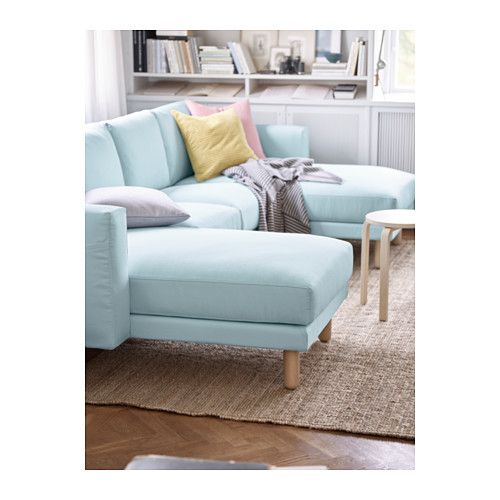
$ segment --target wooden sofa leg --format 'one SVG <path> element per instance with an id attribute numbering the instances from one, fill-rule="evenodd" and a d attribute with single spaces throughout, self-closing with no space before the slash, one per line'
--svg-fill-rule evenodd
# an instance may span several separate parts
<path id="1" fill-rule="evenodd" d="M 297 351 L 290 351 L 286 350 L 283 351 L 284 371 L 284 384 L 286 388 L 292 390 L 298 387 L 299 383 L 300 365 L 300 353 Z"/>
<path id="2" fill-rule="evenodd" d="M 392 240 L 392 244 L 396 245 L 400 245 L 403 241 L 403 230 L 401 229 L 398 235 Z"/>
<path id="3" fill-rule="evenodd" d="M 320 334 L 318 338 L 322 342 L 326 343 L 330 341 L 331 340 L 331 336 L 332 320 L 330 320 Z"/>
<path id="4" fill-rule="evenodd" d="M 376 269 L 380 269 L 380 257 L 381 241 L 379 240 L 377 240 L 373 243 L 375 243 L 374 248 L 374 266 Z"/>

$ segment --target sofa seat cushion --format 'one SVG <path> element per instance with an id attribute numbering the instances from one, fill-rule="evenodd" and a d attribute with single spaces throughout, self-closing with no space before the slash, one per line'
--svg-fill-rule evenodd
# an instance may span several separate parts
<path id="1" fill-rule="evenodd" d="M 352 246 L 346 242 L 319 236 L 216 229 L 168 228 L 144 228 L 128 230 L 128 239 L 131 313 L 204 319 L 308 325 L 316 318 L 338 293 L 344 292 L 352 271 Z"/>
<path id="2" fill-rule="evenodd" d="M 203 203 L 187 203 L 176 203 L 180 208 L 190 215 L 190 218 L 183 222 L 174 226 L 177 227 L 187 227 L 233 229 L 241 230 L 241 220 L 240 211 L 236 208 L 222 205 Z"/>
<path id="3" fill-rule="evenodd" d="M 199 182 L 192 176 L 184 179 L 175 185 L 163 190 L 169 197 L 177 203 L 188 202 L 223 205 L 239 209 L 241 221 L 241 228 L 252 230 L 257 228 L 258 224 L 258 204 L 255 195 L 246 187 L 226 177 L 220 176 L 203 182 Z"/>
<path id="4" fill-rule="evenodd" d="M 350 223 L 363 223 L 366 214 L 372 211 L 401 208 L 411 208 L 414 202 L 415 184 L 415 175 L 390 168 L 382 167 L 358 165 L 338 165 L 316 164 L 321 167 L 340 176 L 344 180 L 341 185 L 316 182 L 301 182 L 305 201 L 311 221 L 320 221 Z"/>

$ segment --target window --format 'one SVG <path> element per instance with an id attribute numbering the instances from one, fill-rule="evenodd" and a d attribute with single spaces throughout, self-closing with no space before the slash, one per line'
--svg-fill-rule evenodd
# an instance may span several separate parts
<path id="1" fill-rule="evenodd" d="M 386 64 L 385 68 L 380 72 L 382 86 L 384 93 L 414 92 L 415 88 L 415 30 L 385 30 L 382 52 L 382 59 Z"/>

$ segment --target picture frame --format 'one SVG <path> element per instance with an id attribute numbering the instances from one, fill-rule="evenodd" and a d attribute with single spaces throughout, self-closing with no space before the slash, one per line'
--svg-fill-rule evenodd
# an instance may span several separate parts
<path id="1" fill-rule="evenodd" d="M 276 47 L 272 47 L 270 51 L 269 69 L 273 70 L 279 73 L 281 61 L 291 55 L 291 46 L 286 46 L 282 47 L 278 46 Z"/>
<path id="2" fill-rule="evenodd" d="M 305 72 L 310 73 L 312 69 L 312 65 L 315 59 L 316 44 L 316 34 L 315 30 L 279 30 L 278 45 L 282 47 L 290 46 L 295 42 L 299 42 L 301 46 L 301 51 L 300 56 L 305 65 Z"/>
<path id="3" fill-rule="evenodd" d="M 270 60 L 270 54 L 271 48 L 278 45 L 278 30 L 241 30 L 240 42 L 248 47 L 256 66 L 257 70 L 266 70 Z"/>
<path id="4" fill-rule="evenodd" d="M 315 53 L 315 57 L 324 57 L 331 62 L 335 62 L 341 58 L 341 44 L 342 30 L 316 30 Z"/>

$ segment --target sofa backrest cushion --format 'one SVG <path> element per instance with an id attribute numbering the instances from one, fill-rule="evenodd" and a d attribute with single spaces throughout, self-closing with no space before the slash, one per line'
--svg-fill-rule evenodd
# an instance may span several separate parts
<path id="1" fill-rule="evenodd" d="M 104 123 L 94 123 L 86 126 L 85 139 L 85 191 L 101 187 L 122 186 L 125 184 L 119 159 L 114 142 Z"/>
<path id="2" fill-rule="evenodd" d="M 166 105 L 156 108 L 151 111 L 156 118 L 159 126 L 165 147 L 170 178 L 170 186 L 181 180 L 194 174 L 184 142 L 183 138 L 175 120 L 171 113 L 172 110 L 176 110 L 186 114 L 190 114 L 185 102 L 181 101 Z"/>
<path id="3" fill-rule="evenodd" d="M 157 189 L 162 189 L 171 185 L 164 144 L 158 123 L 154 115 L 149 111 L 141 111 L 110 120 L 106 125 L 113 138 L 121 162 L 124 180 L 126 185 L 147 187 Z"/>

